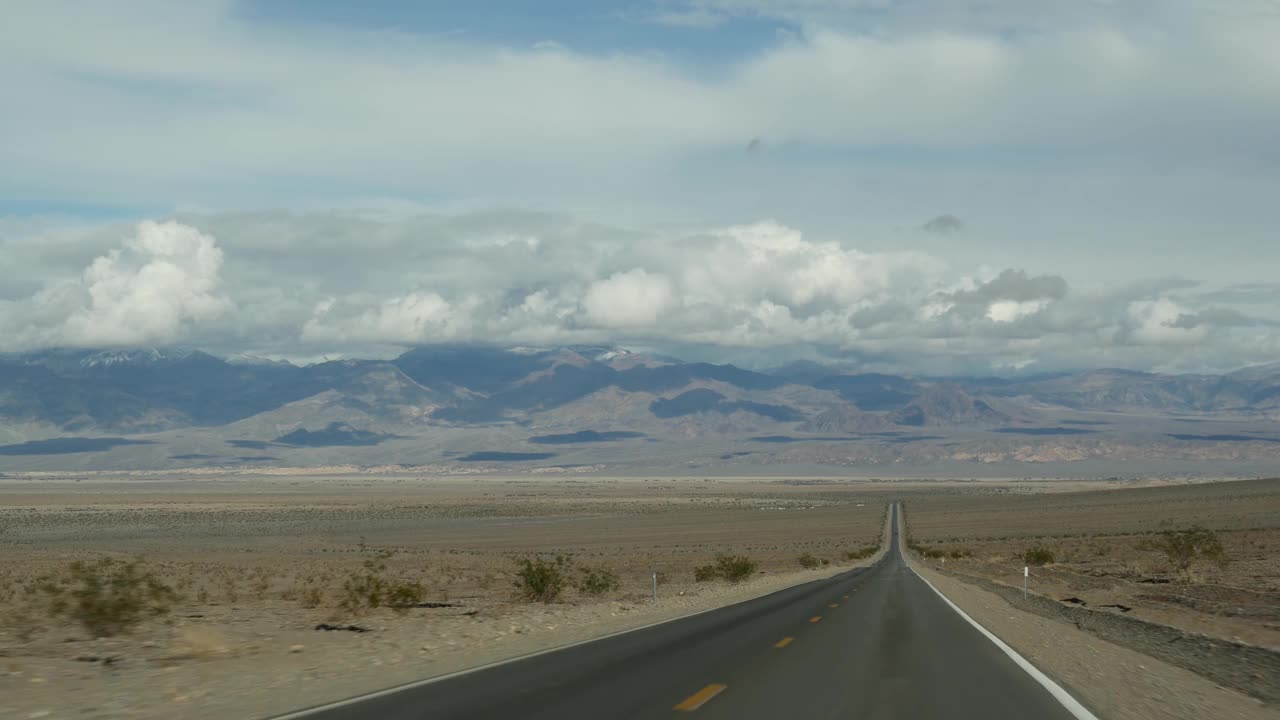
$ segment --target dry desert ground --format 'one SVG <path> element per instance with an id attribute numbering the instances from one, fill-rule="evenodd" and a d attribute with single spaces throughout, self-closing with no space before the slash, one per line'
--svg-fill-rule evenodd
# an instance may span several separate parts
<path id="1" fill-rule="evenodd" d="M 0 487 L 0 717 L 169 718 L 261 717 L 707 609 L 873 561 L 884 546 L 886 505 L 902 500 L 912 541 L 928 550 L 955 552 L 945 568 L 1004 582 L 1029 546 L 1052 548 L 1056 562 L 1035 569 L 1037 590 L 1051 597 L 1069 594 L 1091 604 L 1125 604 L 1142 617 L 1272 647 L 1277 645 L 1276 605 L 1280 605 L 1280 482 L 1207 483 L 1070 481 L 536 477 L 447 477 L 351 473 L 329 475 L 8 477 Z M 105 558 L 114 572 L 136 560 L 135 584 L 164 589 L 136 624 L 97 631 L 57 602 L 77 586 L 67 584 L 73 562 L 84 562 L 91 572 Z M 1193 523 L 1217 530 L 1233 562 L 1173 578 L 1153 551 L 1137 549 L 1146 534 Z M 524 558 L 562 558 L 563 593 L 549 604 L 519 597 L 517 572 Z M 696 568 L 714 564 L 718 555 L 747 556 L 756 566 L 739 582 L 695 579 Z"/>

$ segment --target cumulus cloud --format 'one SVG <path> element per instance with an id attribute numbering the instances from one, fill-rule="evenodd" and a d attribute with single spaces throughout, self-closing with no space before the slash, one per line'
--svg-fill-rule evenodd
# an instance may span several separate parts
<path id="1" fill-rule="evenodd" d="M 263 213 L 184 215 L 181 221 L 147 222 L 130 229 L 122 242 L 116 229 L 34 229 L 31 239 L 0 243 L 0 286 L 20 287 L 24 267 L 9 261 L 11 249 L 50 275 L 37 290 L 0 302 L 0 352 L 59 346 L 107 346 L 180 343 L 214 350 L 304 358 L 333 354 L 393 353 L 407 345 L 448 342 L 551 345 L 576 342 L 636 344 L 704 358 L 762 363 L 823 354 L 857 359 L 866 367 L 898 372 L 991 372 L 1105 366 L 1194 370 L 1223 369 L 1272 360 L 1280 345 L 1280 314 L 1255 296 L 1271 286 L 1212 289 L 1183 278 L 1157 278 L 1106 288 L 1079 287 L 1061 275 L 969 267 L 915 251 L 874 252 L 857 249 L 858 239 L 810 235 L 776 221 L 687 230 L 637 230 L 583 222 L 567 215 L 504 210 L 453 214 L 378 217 L 363 213 Z"/>
<path id="2" fill-rule="evenodd" d="M 1005 323 L 1012 322 L 1026 316 L 1031 315 L 1043 309 L 1048 305 L 1048 301 L 1043 299 L 1028 301 L 998 300 L 991 303 L 988 307 L 986 317 L 994 322 Z"/>
<path id="3" fill-rule="evenodd" d="M 654 329 L 663 313 L 674 303 L 674 290 L 670 281 L 662 275 L 650 275 L 642 267 L 624 272 L 616 273 L 606 279 L 594 282 L 587 288 L 583 302 L 588 320 L 606 328 L 645 328 Z"/>
<path id="4" fill-rule="evenodd" d="M 363 293 L 340 299 L 327 298 L 317 303 L 313 315 L 301 329 L 301 341 L 313 343 L 328 343 L 338 346 L 360 343 L 414 344 L 466 339 L 469 322 L 467 302 L 454 305 L 435 292 L 415 291 L 403 296 L 383 299 Z"/>
<path id="5" fill-rule="evenodd" d="M 957 290 L 935 292 L 921 310 L 925 318 L 941 322 L 949 322 L 956 327 L 966 327 L 965 323 L 977 318 L 984 318 L 996 324 L 1009 324 L 1037 314 L 1064 298 L 1068 292 L 1068 284 L 1064 278 L 1054 275 L 1031 276 L 1021 269 L 1006 269 L 988 281 L 980 282 L 971 277 L 964 278 Z"/>
<path id="6" fill-rule="evenodd" d="M 51 346 L 108 347 L 179 341 L 192 326 L 217 318 L 232 308 L 230 302 L 218 293 L 224 254 L 213 238 L 192 227 L 175 222 L 144 222 L 117 248 L 93 260 L 77 279 L 55 283 L 26 299 L 0 304 L 0 319 L 9 331 L 9 344 L 15 348 Z"/>
<path id="7" fill-rule="evenodd" d="M 1188 324 L 1179 322 L 1188 315 L 1188 309 L 1169 298 L 1160 298 L 1153 300 L 1141 300 L 1130 303 L 1128 310 L 1129 317 L 1134 323 L 1131 329 L 1134 337 L 1137 341 L 1160 345 L 1192 343 L 1204 340 L 1210 330 L 1207 326 L 1196 324 Z"/>

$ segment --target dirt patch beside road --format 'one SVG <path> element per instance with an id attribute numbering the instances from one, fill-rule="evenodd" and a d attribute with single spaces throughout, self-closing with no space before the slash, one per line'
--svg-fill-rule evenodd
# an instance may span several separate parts
<path id="1" fill-rule="evenodd" d="M 910 538 L 935 566 L 1008 585 L 1021 585 L 1024 566 L 1031 565 L 1030 588 L 1041 595 L 1091 608 L 1107 608 L 1116 613 L 1232 642 L 1280 649 L 1280 480 L 1272 479 L 1165 487 L 1026 496 L 937 495 L 912 498 L 905 504 Z M 1196 526 L 1210 530 L 1223 547 L 1225 565 L 1206 558 L 1195 561 L 1186 573 L 1176 570 L 1158 546 L 1163 534 Z M 1044 553 L 1038 561 L 1027 562 L 1028 550 Z"/>
<path id="2" fill-rule="evenodd" d="M 1257 699 L 1219 685 L 1198 674 L 1104 640 L 1070 625 L 1015 608 L 1000 596 L 928 568 L 913 560 L 913 567 L 958 606 L 1060 684 L 1104 720 L 1275 720 L 1278 711 Z"/>

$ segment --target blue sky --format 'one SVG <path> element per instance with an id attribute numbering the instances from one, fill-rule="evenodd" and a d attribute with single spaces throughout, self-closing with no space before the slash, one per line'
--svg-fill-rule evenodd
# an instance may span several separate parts
<path id="1" fill-rule="evenodd" d="M 185 340 L 296 353 L 319 345 L 409 344 L 439 322 L 454 339 L 509 341 L 590 339 L 760 348 L 835 347 L 869 355 L 1008 367 L 1048 362 L 1214 367 L 1269 358 L 1280 346 L 1266 303 L 1220 308 L 1221 298 L 1258 298 L 1280 263 L 1275 197 L 1280 196 L 1280 11 L 1269 0 L 1118 0 L 1102 4 L 1045 0 L 671 0 L 445 3 L 231 0 L 131 0 L 102 4 L 33 1 L 13 3 L 0 30 L 0 84 L 8 93 L 0 124 L 0 329 L 9 349 L 57 344 Z M 981 313 L 947 297 L 992 283 L 1007 270 L 1066 279 L 1067 296 L 991 295 Z M 748 266 L 762 255 L 794 269 L 793 286 L 747 288 L 699 262 Z M 134 283 L 161 279 L 179 314 L 149 317 Z M 369 237 L 424 256 L 414 267 L 360 249 Z M 521 291 L 531 299 L 521 316 L 485 320 Z M 137 223 L 175 219 L 198 234 L 176 229 L 142 233 Z M 958 218 L 945 233 L 924 229 L 941 214 Z M 76 334 L 92 325 L 148 331 Z M 827 278 L 825 267 L 846 268 L 848 278 Z M 608 300 L 646 311 L 613 313 Z M 401 272 L 386 278 L 373 258 Z M 1253 283 L 1244 295 L 1218 289 Z M 862 327 L 872 314 L 888 325 Z"/>
<path id="2" fill-rule="evenodd" d="M 634 1 L 594 0 L 508 0 L 500 2 L 418 3 L 390 0 L 353 3 L 340 0 L 243 0 L 237 8 L 237 15 L 255 23 L 265 23 L 281 29 L 322 26 L 420 34 L 430 37 L 451 37 L 460 42 L 510 46 L 528 46 L 551 41 L 578 52 L 600 55 L 619 53 L 661 53 L 686 63 L 691 69 L 730 62 L 777 44 L 786 32 L 796 32 L 796 24 L 786 19 L 753 14 L 717 17 L 711 25 L 700 23 L 690 14 L 684 24 L 670 21 L 674 6 Z"/>

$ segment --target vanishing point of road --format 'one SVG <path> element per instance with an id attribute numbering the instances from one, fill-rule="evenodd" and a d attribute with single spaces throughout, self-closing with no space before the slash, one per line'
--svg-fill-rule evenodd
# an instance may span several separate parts
<path id="1" fill-rule="evenodd" d="M 553 651 L 288 715 L 278 720 L 492 720 L 514 718 L 537 720 L 685 718 L 728 720 L 792 718 L 882 720 L 1088 719 L 1093 717 L 1046 678 L 1043 683 L 956 610 L 906 564 L 902 554 L 898 511 L 891 514 L 893 543 L 878 563 L 727 607 Z"/>

